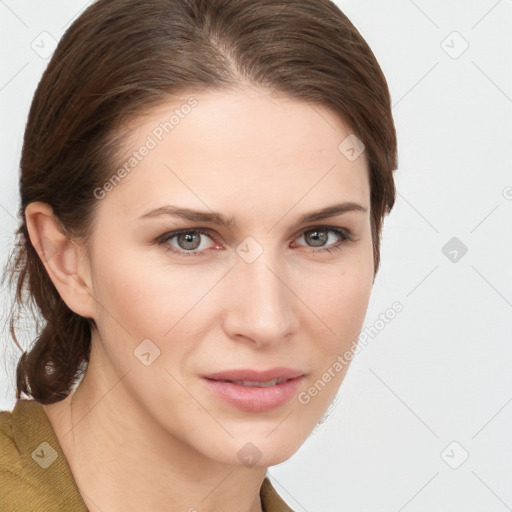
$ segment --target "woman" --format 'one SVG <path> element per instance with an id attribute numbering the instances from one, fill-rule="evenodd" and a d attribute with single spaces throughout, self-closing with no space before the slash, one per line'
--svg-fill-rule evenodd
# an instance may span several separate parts
<path id="1" fill-rule="evenodd" d="M 266 469 L 290 458 L 304 442 L 333 400 L 346 372 L 362 325 L 378 266 L 382 217 L 391 211 L 395 198 L 396 138 L 387 83 L 370 48 L 345 15 L 328 0 L 100 0 L 89 7 L 64 34 L 35 93 L 26 129 L 21 161 L 19 239 L 9 276 L 16 284 L 19 307 L 33 299 L 45 323 L 36 341 L 18 362 L 16 407 L 1 413 L 3 490 L 1 510 L 86 510 L 291 511 L 266 478 Z"/>

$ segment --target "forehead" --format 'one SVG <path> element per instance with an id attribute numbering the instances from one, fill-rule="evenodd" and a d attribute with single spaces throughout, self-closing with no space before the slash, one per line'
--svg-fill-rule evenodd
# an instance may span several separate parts
<path id="1" fill-rule="evenodd" d="M 356 159 L 348 158 L 345 149 L 347 137 L 353 137 L 350 128 L 334 113 L 326 107 L 252 88 L 230 91 L 216 91 L 172 98 L 140 117 L 129 120 L 129 135 L 124 141 L 122 154 L 112 175 L 122 167 L 125 171 L 107 197 L 110 207 L 120 209 L 128 216 L 138 215 L 147 208 L 172 203 L 194 208 L 220 210 L 230 214 L 226 209 L 241 208 L 246 212 L 282 214 L 297 203 L 297 213 L 310 206 L 316 208 L 342 201 L 355 201 L 369 207 L 369 180 L 368 165 L 364 152 Z"/>

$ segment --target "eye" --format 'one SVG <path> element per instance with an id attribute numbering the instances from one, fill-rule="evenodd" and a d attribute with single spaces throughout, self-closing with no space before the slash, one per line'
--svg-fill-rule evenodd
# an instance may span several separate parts
<path id="1" fill-rule="evenodd" d="M 213 243 L 205 247 L 203 243 L 205 237 L 212 240 L 212 233 L 209 229 L 197 228 L 177 231 L 166 233 L 157 240 L 158 244 L 163 246 L 165 250 L 179 255 L 188 256 L 206 256 L 209 248 L 217 246 Z M 344 245 L 353 240 L 352 234 L 348 230 L 329 226 L 319 226 L 304 231 L 299 240 L 303 238 L 306 242 L 307 252 L 317 253 L 330 252 L 334 250 L 342 249 Z M 334 243 L 326 244 L 334 237 Z M 175 244 L 171 243 L 175 240 Z"/>
<path id="2" fill-rule="evenodd" d="M 353 240 L 351 233 L 348 230 L 334 227 L 324 226 L 319 226 L 308 230 L 299 238 L 304 238 L 308 243 L 312 243 L 312 245 L 308 245 L 308 252 L 316 253 L 321 252 L 330 252 L 334 250 L 342 249 L 345 244 Z M 329 240 L 330 236 L 339 240 L 334 243 L 329 245 L 326 245 Z"/>
<path id="3" fill-rule="evenodd" d="M 210 231 L 203 229 L 190 229 L 188 230 L 184 230 L 172 232 L 165 235 L 159 239 L 159 243 L 163 245 L 165 249 L 171 252 L 186 256 L 205 256 L 206 254 L 204 250 L 209 247 L 201 247 L 203 241 L 202 238 L 206 236 L 210 238 Z M 169 243 L 175 238 L 178 245 L 177 248 Z M 197 251 L 198 249 L 202 249 L 202 251 Z"/>

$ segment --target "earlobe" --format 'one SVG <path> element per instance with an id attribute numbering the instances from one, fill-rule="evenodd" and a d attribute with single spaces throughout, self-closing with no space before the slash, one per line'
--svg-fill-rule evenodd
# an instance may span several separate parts
<path id="1" fill-rule="evenodd" d="M 46 270 L 51 280 L 61 297 L 69 308 L 76 313 L 84 317 L 94 318 L 93 309 L 94 302 L 90 288 L 89 272 L 86 273 L 83 265 L 79 265 L 80 258 L 82 253 L 80 246 L 69 238 L 58 225 L 50 205 L 40 202 L 34 202 L 27 205 L 25 212 L 26 225 L 30 240 Z"/>

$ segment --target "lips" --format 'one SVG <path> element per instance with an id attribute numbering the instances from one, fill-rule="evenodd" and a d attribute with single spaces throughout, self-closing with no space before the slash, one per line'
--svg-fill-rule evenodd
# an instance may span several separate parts
<path id="1" fill-rule="evenodd" d="M 280 383 L 256 384 L 255 381 L 242 381 L 244 384 L 227 380 L 216 380 L 205 377 L 201 379 L 208 389 L 216 398 L 221 400 L 231 406 L 247 412 L 259 413 L 272 410 L 284 405 L 289 402 L 297 393 L 304 379 L 304 374 L 293 378 L 287 379 Z M 256 378 L 268 378 L 259 372 L 257 372 Z M 247 371 L 243 376 L 248 377 Z M 221 376 L 226 376 L 226 373 L 222 373 Z"/>
<path id="2" fill-rule="evenodd" d="M 286 367 L 277 367 L 261 371 L 250 369 L 236 369 L 213 373 L 203 376 L 203 377 L 211 380 L 229 382 L 244 382 L 266 383 L 274 380 L 283 381 L 296 378 L 304 375 L 304 372 L 300 370 Z"/>

